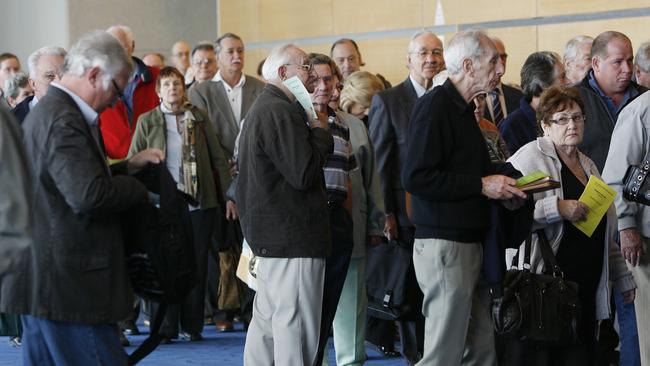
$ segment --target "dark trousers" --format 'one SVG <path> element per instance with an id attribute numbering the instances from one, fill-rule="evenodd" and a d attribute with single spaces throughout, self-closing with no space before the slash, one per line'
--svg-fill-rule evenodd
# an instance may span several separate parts
<path id="1" fill-rule="evenodd" d="M 530 366 L 593 366 L 595 363 L 596 349 L 595 342 L 588 345 L 581 344 L 562 347 L 548 347 L 537 345 L 533 343 L 517 340 L 510 338 L 503 339 L 505 352 L 502 359 L 499 360 L 499 366 L 519 366 L 523 365 Z"/>
<path id="2" fill-rule="evenodd" d="M 371 342 L 379 346 L 393 348 L 395 339 L 395 324 L 396 322 L 400 337 L 402 355 L 409 365 L 413 365 L 419 361 L 423 352 L 424 340 L 424 317 L 421 312 L 423 299 L 423 295 L 417 281 L 412 263 L 407 273 L 406 282 L 406 295 L 407 301 L 413 310 L 412 314 L 405 319 L 394 322 L 378 318 L 368 317 L 367 324 L 366 339 Z M 412 247 L 414 241 L 415 227 L 398 227 L 398 237 L 401 242 L 408 244 Z"/>
<path id="3" fill-rule="evenodd" d="M 118 335 L 118 327 L 114 324 L 90 324 L 54 321 L 26 315 L 22 317 L 23 330 L 22 345 L 22 364 L 26 366 L 61 365 L 127 365 L 127 355 L 122 348 Z"/>
<path id="4" fill-rule="evenodd" d="M 347 210 L 341 206 L 330 208 L 330 222 L 332 237 L 332 253 L 326 260 L 323 297 L 323 302 L 318 351 L 316 365 L 321 365 L 324 353 L 332 326 L 350 262 L 353 246 L 353 230 L 351 217 Z"/>
<path id="5" fill-rule="evenodd" d="M 206 285 L 208 249 L 211 240 L 212 230 L 214 226 L 215 215 L 217 214 L 216 209 L 190 211 L 190 215 L 193 231 L 194 246 L 196 257 L 197 274 L 198 282 L 194 288 L 180 305 L 172 305 L 168 307 L 160 332 L 164 337 L 177 338 L 179 330 L 179 322 L 181 331 L 189 333 L 201 333 L 203 329 L 204 319 L 204 301 Z M 158 309 L 158 304 L 152 303 L 152 318 L 153 320 Z"/>

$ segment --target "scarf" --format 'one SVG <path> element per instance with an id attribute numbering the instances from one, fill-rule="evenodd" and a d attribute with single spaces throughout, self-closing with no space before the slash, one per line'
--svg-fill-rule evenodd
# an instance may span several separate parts
<path id="1" fill-rule="evenodd" d="M 189 103 L 184 104 L 179 111 L 173 112 L 166 107 L 162 102 L 160 108 L 163 114 L 173 116 L 176 120 L 178 132 L 181 136 L 182 144 L 181 152 L 182 154 L 181 165 L 179 169 L 179 179 L 177 183 L 178 189 L 191 197 L 198 203 L 198 186 L 197 163 L 196 157 L 197 153 L 196 144 L 196 123 L 195 118 L 190 109 Z"/>

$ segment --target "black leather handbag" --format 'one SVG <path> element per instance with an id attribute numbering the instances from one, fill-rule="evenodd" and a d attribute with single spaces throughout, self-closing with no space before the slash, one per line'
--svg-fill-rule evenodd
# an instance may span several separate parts
<path id="1" fill-rule="evenodd" d="M 538 230 L 539 244 L 547 273 L 543 274 L 537 274 L 530 271 L 531 238 L 526 239 L 523 270 L 511 269 L 506 272 L 503 283 L 502 296 L 492 300 L 492 319 L 497 333 L 545 345 L 558 346 L 574 344 L 578 342 L 577 327 L 580 315 L 580 303 L 578 297 L 578 285 L 574 282 L 565 280 L 545 235 L 542 230 Z M 519 262 L 516 255 L 512 263 L 513 268 Z"/>
<path id="2" fill-rule="evenodd" d="M 397 320 L 409 315 L 412 309 L 406 298 L 406 285 L 407 275 L 412 259 L 412 250 L 405 244 L 395 240 L 387 242 L 382 242 L 375 246 L 367 247 L 366 283 L 368 300 L 368 315 L 387 320 Z"/>
<path id="3" fill-rule="evenodd" d="M 650 161 L 646 161 L 639 165 L 633 165 L 629 166 L 623 180 L 623 195 L 626 200 L 640 203 L 646 205 L 650 205 L 650 183 L 647 179 L 648 173 L 650 170 Z"/>

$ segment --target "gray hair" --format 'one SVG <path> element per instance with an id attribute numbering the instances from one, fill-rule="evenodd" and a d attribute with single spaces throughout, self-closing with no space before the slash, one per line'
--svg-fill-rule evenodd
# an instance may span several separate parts
<path id="1" fill-rule="evenodd" d="M 39 60 L 44 56 L 59 56 L 65 59 L 66 53 L 65 49 L 60 47 L 50 46 L 46 46 L 48 47 L 43 47 L 35 51 L 29 56 L 28 61 L 29 76 L 34 80 L 37 76 L 37 69 Z"/>
<path id="2" fill-rule="evenodd" d="M 460 73 L 462 69 L 462 64 L 465 59 L 470 59 L 474 66 L 475 70 L 480 69 L 480 59 L 485 55 L 486 51 L 481 42 L 483 38 L 490 39 L 485 31 L 476 29 L 471 29 L 458 32 L 452 38 L 444 51 L 444 57 L 446 68 L 452 76 Z"/>
<path id="3" fill-rule="evenodd" d="M 97 66 L 105 74 L 102 81 L 105 91 L 110 85 L 111 79 L 117 76 L 121 73 L 126 73 L 130 74 L 133 70 L 133 65 L 131 59 L 126 52 L 118 40 L 107 32 L 97 30 L 83 35 L 71 48 L 66 57 L 61 74 L 63 75 L 70 74 L 76 76 L 81 76 L 88 70 Z"/>
<path id="4" fill-rule="evenodd" d="M 26 73 L 22 72 L 19 72 L 12 75 L 5 80 L 4 89 L 6 98 L 11 97 L 15 99 L 17 98 L 20 92 L 20 89 L 27 87 L 29 83 L 29 79 Z"/>
<path id="5" fill-rule="evenodd" d="M 634 63 L 644 72 L 650 72 L 650 42 L 645 42 L 639 46 L 638 50 L 635 57 Z"/>
<path id="6" fill-rule="evenodd" d="M 439 39 L 437 35 L 433 32 L 429 30 L 423 29 L 421 29 L 413 34 L 410 39 L 407 50 L 407 52 L 410 52 L 419 51 L 414 49 L 413 50 L 414 46 L 415 40 L 419 37 L 423 35 L 432 35 L 434 38 Z"/>
<path id="7" fill-rule="evenodd" d="M 228 38 L 233 39 L 239 40 L 242 44 L 243 45 L 244 43 L 242 39 L 242 38 L 235 34 L 230 32 L 224 34 L 215 40 L 214 45 L 216 53 L 220 53 L 221 49 L 221 41 Z"/>
<path id="8" fill-rule="evenodd" d="M 561 63 L 560 56 L 556 53 L 548 51 L 535 52 L 528 56 L 523 65 L 520 73 L 522 90 L 525 99 L 529 102 L 535 97 L 540 96 L 543 91 L 554 83 L 558 76 L 555 71 L 555 65 Z"/>
<path id="9" fill-rule="evenodd" d="M 577 57 L 578 52 L 578 48 L 583 44 L 587 43 L 592 44 L 594 39 L 592 37 L 584 35 L 578 35 L 567 42 L 564 51 L 564 62 L 568 61 L 573 60 Z"/>
<path id="10" fill-rule="evenodd" d="M 293 48 L 299 48 L 294 44 L 290 43 L 288 44 L 280 45 L 273 48 L 266 59 L 262 68 L 262 74 L 264 79 L 268 82 L 274 81 L 278 81 L 279 79 L 278 69 L 282 66 L 292 61 L 291 59 L 292 55 L 288 51 Z"/>

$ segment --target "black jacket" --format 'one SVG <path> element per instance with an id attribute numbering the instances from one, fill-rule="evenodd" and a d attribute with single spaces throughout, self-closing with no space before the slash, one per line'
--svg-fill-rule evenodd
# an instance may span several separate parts
<path id="1" fill-rule="evenodd" d="M 29 103 L 34 99 L 33 95 L 26 98 L 14 107 L 11 111 L 21 124 L 25 119 L 30 110 L 30 108 Z"/>
<path id="2" fill-rule="evenodd" d="M 603 171 L 609 149 L 612 133 L 618 116 L 611 116 L 605 103 L 600 96 L 597 91 L 593 90 L 589 83 L 591 72 L 589 72 L 582 81 L 576 85 L 582 98 L 585 108 L 584 112 L 586 117 L 584 137 L 579 149 L 595 163 L 599 172 Z M 630 87 L 636 89 L 639 93 L 637 96 L 648 90 L 647 89 L 631 81 Z M 628 100 L 627 104 L 636 98 L 636 96 Z"/>
<path id="3" fill-rule="evenodd" d="M 474 116 L 474 106 L 464 100 L 449 79 L 443 85 L 426 94 L 416 102 L 411 119 L 407 144 L 408 148 L 405 165 L 402 174 L 402 182 L 406 190 L 412 194 L 412 220 L 416 227 L 415 238 L 433 238 L 466 242 L 479 242 L 484 239 L 488 223 L 488 201 L 482 194 L 482 177 L 490 175 L 493 169 L 483 136 Z"/>
<path id="4" fill-rule="evenodd" d="M 271 84 L 267 84 L 249 111 L 240 138 L 239 159 L 239 175 L 236 195 L 241 224 L 244 235 L 255 255 L 263 257 L 280 257 L 284 258 L 303 257 L 326 258 L 331 251 L 329 219 L 322 166 L 333 149 L 333 139 L 330 133 L 322 129 L 309 129 L 303 109 L 289 99 L 283 91 Z"/>

